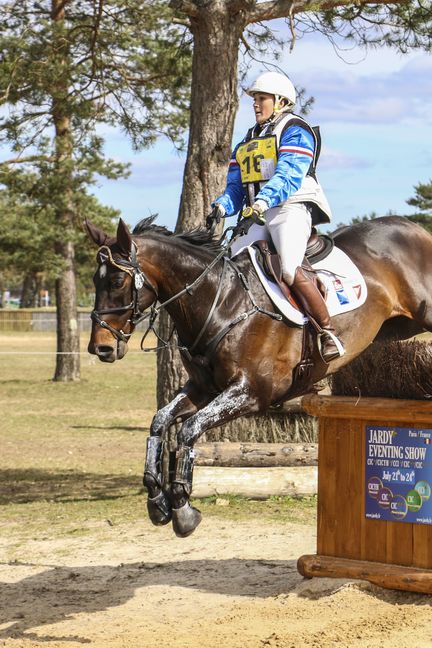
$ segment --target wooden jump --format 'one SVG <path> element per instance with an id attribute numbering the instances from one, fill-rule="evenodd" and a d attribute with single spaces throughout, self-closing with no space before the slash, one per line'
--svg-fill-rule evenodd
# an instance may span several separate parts
<path id="1" fill-rule="evenodd" d="M 298 561 L 298 570 L 305 577 L 323 576 L 327 577 L 364 579 L 386 588 L 432 594 L 432 525 L 365 518 L 365 492 L 366 426 L 377 424 L 398 427 L 432 429 L 432 403 L 424 401 L 310 395 L 303 398 L 302 405 L 308 414 L 319 417 L 317 555 L 303 555 Z"/>

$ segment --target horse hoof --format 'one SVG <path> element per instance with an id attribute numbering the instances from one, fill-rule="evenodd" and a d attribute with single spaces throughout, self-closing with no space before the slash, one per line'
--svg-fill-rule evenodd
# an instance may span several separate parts
<path id="1" fill-rule="evenodd" d="M 173 529 L 176 535 L 183 538 L 189 536 L 194 531 L 201 521 L 202 517 L 201 513 L 197 508 L 192 507 L 188 502 L 178 509 L 172 508 L 172 517 Z"/>
<path id="2" fill-rule="evenodd" d="M 148 497 L 147 502 L 147 507 L 149 518 L 154 525 L 159 526 L 165 525 L 171 521 L 172 516 L 170 502 L 162 491 L 153 498 Z"/>

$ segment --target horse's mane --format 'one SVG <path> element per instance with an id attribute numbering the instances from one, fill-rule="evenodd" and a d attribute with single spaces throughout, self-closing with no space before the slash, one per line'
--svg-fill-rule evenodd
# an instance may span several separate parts
<path id="1" fill-rule="evenodd" d="M 171 236 L 173 233 L 164 226 L 154 224 L 155 219 L 157 218 L 157 213 L 143 219 L 137 223 L 132 232 L 133 235 L 142 236 L 151 233 L 159 234 L 169 236 Z"/>
<path id="2" fill-rule="evenodd" d="M 201 227 L 195 228 L 192 230 L 175 234 L 165 227 L 154 223 L 158 215 L 153 215 L 143 219 L 134 227 L 132 234 L 138 236 L 143 236 L 153 234 L 160 236 L 176 238 L 198 247 L 204 248 L 210 252 L 216 254 L 222 250 L 222 247 L 217 240 L 214 240 L 208 230 Z"/>

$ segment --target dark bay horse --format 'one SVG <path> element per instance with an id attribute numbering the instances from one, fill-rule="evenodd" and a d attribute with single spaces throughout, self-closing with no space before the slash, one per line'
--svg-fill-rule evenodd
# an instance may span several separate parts
<path id="1" fill-rule="evenodd" d="M 181 537 L 190 534 L 200 522 L 200 512 L 188 503 L 192 487 L 193 445 L 204 432 L 240 416 L 265 412 L 269 406 L 310 391 L 316 382 L 352 360 L 376 339 L 404 339 L 426 330 L 432 330 L 432 236 L 419 226 L 402 217 L 384 217 L 344 228 L 335 236 L 335 244 L 349 255 L 364 275 L 368 290 L 367 301 L 359 309 L 333 317 L 332 322 L 346 349 L 346 355 L 326 365 L 322 360 L 315 340 L 312 350 L 312 363 L 306 379 L 299 380 L 296 371 L 302 358 L 303 328 L 280 319 L 260 283 L 245 251 L 232 262 L 205 232 L 199 231 L 175 235 L 145 219 L 131 235 L 123 221 L 119 222 L 116 238 L 112 238 L 88 222 L 87 230 L 98 247 L 98 269 L 95 275 L 96 299 L 89 350 L 105 362 L 112 362 L 125 356 L 129 337 L 143 312 L 157 302 L 164 304 L 176 326 L 182 358 L 190 379 L 179 394 L 153 417 L 148 443 L 144 482 L 149 492 L 148 511 L 154 524 L 165 524 L 172 519 L 174 531 Z M 177 436 L 178 448 L 167 460 L 164 445 L 170 426 L 179 419 L 183 423 Z"/>

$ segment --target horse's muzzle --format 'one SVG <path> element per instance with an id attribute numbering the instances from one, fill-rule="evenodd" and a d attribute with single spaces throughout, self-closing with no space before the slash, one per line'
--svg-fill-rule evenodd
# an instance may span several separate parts
<path id="1" fill-rule="evenodd" d="M 99 344 L 101 345 L 90 342 L 88 346 L 88 353 L 95 355 L 103 362 L 112 363 L 123 358 L 127 352 L 128 348 L 126 343 L 119 340 L 116 345 Z"/>

